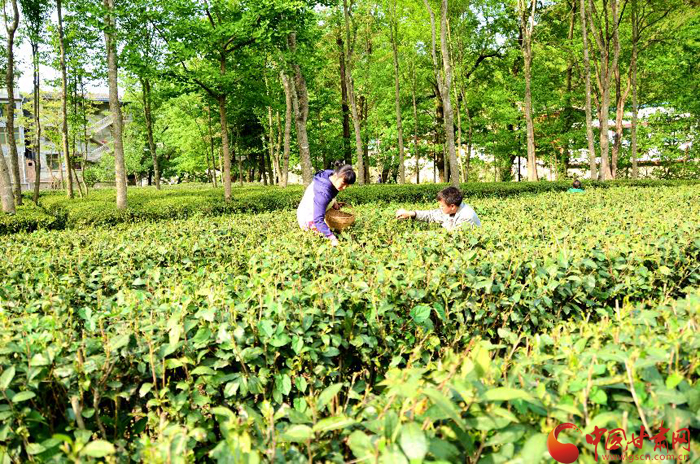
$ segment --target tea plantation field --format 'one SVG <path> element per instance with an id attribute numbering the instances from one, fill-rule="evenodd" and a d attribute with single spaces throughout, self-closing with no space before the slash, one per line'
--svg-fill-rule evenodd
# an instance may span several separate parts
<path id="1" fill-rule="evenodd" d="M 340 248 L 298 230 L 293 207 L 302 192 L 245 190 L 232 205 L 222 207 L 203 190 L 192 189 L 189 210 L 162 195 L 155 204 L 135 205 L 132 213 L 118 213 L 102 207 L 103 197 L 69 202 L 52 196 L 14 222 L 6 220 L 0 251 L 0 463 L 25 462 L 351 462 L 413 463 L 422 462 L 551 463 L 546 444 L 548 432 L 563 422 L 575 423 L 583 432 L 565 434 L 581 453 L 578 462 L 590 463 L 604 451 L 605 438 L 597 448 L 584 438 L 598 427 L 625 429 L 629 438 L 643 427 L 653 436 L 664 426 L 670 454 L 682 454 L 697 463 L 700 453 L 700 185 L 690 184 L 595 187 L 575 196 L 554 188 L 514 191 L 485 190 L 466 199 L 481 217 L 483 228 L 448 233 L 433 225 L 393 219 L 397 208 L 432 209 L 435 190 L 356 186 L 340 195 L 353 204 L 358 221 L 340 236 Z M 673 432 L 688 429 L 689 442 L 673 442 Z M 650 439 L 634 452 L 656 453 Z"/>

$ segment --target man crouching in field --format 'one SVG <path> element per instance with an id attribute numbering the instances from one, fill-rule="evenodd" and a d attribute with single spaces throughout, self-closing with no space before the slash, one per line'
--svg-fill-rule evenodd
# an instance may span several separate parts
<path id="1" fill-rule="evenodd" d="M 462 202 L 463 196 L 460 190 L 455 187 L 447 187 L 438 193 L 437 198 L 440 208 L 434 210 L 420 211 L 410 211 L 403 209 L 399 209 L 396 213 L 397 219 L 406 219 L 411 218 L 422 221 L 439 223 L 448 230 L 453 230 L 466 223 L 473 226 L 480 227 L 481 223 L 475 211 L 468 205 Z"/>

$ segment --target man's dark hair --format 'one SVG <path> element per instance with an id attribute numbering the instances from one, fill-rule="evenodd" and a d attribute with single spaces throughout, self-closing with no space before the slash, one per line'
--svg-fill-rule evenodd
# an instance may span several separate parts
<path id="1" fill-rule="evenodd" d="M 339 178 L 343 178 L 345 185 L 351 185 L 355 183 L 356 179 L 356 174 L 354 170 L 351 165 L 344 164 L 342 161 L 336 161 L 334 164 L 334 174 Z"/>
<path id="2" fill-rule="evenodd" d="M 579 179 L 575 179 L 573 183 L 573 188 L 577 189 L 581 189 L 581 187 L 582 185 L 580 180 Z"/>
<path id="3" fill-rule="evenodd" d="M 458 188 L 454 187 L 448 187 L 438 192 L 437 197 L 438 201 L 442 200 L 448 205 L 460 205 L 462 201 L 463 197 L 462 193 Z"/>

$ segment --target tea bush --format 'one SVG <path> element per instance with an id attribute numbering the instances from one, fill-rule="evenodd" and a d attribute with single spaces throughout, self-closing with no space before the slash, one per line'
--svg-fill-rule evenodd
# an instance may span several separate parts
<path id="1" fill-rule="evenodd" d="M 651 437 L 666 423 L 668 451 L 654 449 L 654 442 L 646 440 L 640 450 L 631 445 L 628 454 L 648 454 L 650 461 L 669 454 L 681 454 L 691 458 L 700 453 L 697 431 L 700 427 L 700 338 L 694 328 L 700 321 L 700 292 L 696 288 L 686 298 L 657 307 L 624 305 L 611 316 L 595 322 L 573 322 L 558 324 L 549 334 L 528 335 L 502 330 L 499 345 L 476 337 L 460 352 L 448 351 L 437 361 L 389 369 L 375 393 L 369 393 L 363 384 L 346 380 L 280 408 L 264 402 L 258 411 L 246 407 L 241 412 L 222 405 L 213 411 L 225 436 L 209 455 L 215 458 L 237 455 L 255 461 L 264 457 L 290 462 L 305 462 L 308 456 L 335 463 L 353 459 L 370 462 L 505 462 L 533 464 L 552 461 L 546 446 L 547 434 L 562 422 L 574 422 L 582 432 L 568 434 L 581 452 L 577 463 L 595 463 L 596 447 L 584 438 L 596 428 L 622 428 L 626 435 L 623 448 L 644 425 Z M 673 435 L 685 428 L 690 430 L 689 442 L 677 444 L 673 450 Z M 174 440 L 170 436 L 150 448 L 157 454 Z M 605 451 L 607 434 L 597 448 L 598 455 L 621 453 Z M 179 444 L 184 454 L 191 451 L 184 438 Z M 413 359 L 420 359 L 421 344 L 413 350 Z M 186 429 L 172 425 L 183 438 L 188 436 Z M 271 431 L 277 437 L 277 442 L 269 440 Z"/>
<path id="2" fill-rule="evenodd" d="M 373 420 L 369 408 L 395 410 L 391 397 L 381 397 L 392 381 L 419 369 L 419 385 L 441 384 L 434 372 L 441 365 L 462 365 L 445 354 L 483 346 L 510 388 L 516 380 L 505 375 L 508 362 L 522 365 L 522 389 L 533 395 L 532 377 L 543 382 L 552 402 L 519 408 L 516 418 L 495 429 L 499 434 L 510 424 L 525 424 L 505 436 L 518 436 L 509 450 L 470 421 L 463 433 L 436 415 L 429 440 L 440 439 L 457 456 L 473 455 L 479 447 L 496 461 L 519 454 L 539 418 L 560 417 L 553 406 L 558 401 L 588 410 L 588 418 L 620 409 L 625 401 L 608 393 L 608 385 L 596 384 L 595 400 L 580 398 L 580 389 L 555 390 L 560 382 L 572 382 L 581 369 L 555 356 L 543 346 L 542 358 L 529 358 L 536 337 L 556 338 L 564 319 L 573 338 L 603 323 L 599 337 L 611 346 L 611 321 L 628 323 L 628 312 L 617 312 L 633 303 L 648 304 L 680 297 L 700 283 L 700 233 L 698 191 L 694 185 L 671 188 L 622 187 L 573 196 L 554 192 L 522 197 L 470 199 L 485 226 L 450 234 L 426 224 L 393 220 L 393 211 L 406 203 L 358 205 L 356 225 L 341 235 L 341 247 L 333 250 L 325 240 L 298 230 L 293 211 L 201 217 L 164 222 L 18 234 L 0 239 L 0 322 L 0 420 L 0 442 L 15 460 L 81 458 L 115 454 L 122 460 L 168 461 L 164 456 L 201 460 L 272 459 L 280 461 L 308 460 L 308 454 L 337 462 L 358 457 L 347 433 L 365 433 L 375 452 L 397 457 L 402 452 L 400 429 L 356 424 Z M 691 388 L 697 386 L 697 341 L 690 314 L 684 340 L 678 342 L 673 367 Z M 437 404 L 454 402 L 463 423 L 473 413 L 486 422 L 489 408 L 462 410 L 459 401 L 440 387 L 446 399 L 429 399 Z M 577 341 L 570 356 L 585 363 L 584 350 L 596 347 Z M 481 389 L 499 386 L 494 370 Z M 665 343 L 656 331 L 648 332 L 652 346 Z M 665 380 L 672 362 L 657 361 Z M 454 443 L 469 436 L 475 448 Z M 644 366 L 632 366 L 637 380 Z M 610 366 L 609 376 L 618 375 L 619 367 Z M 432 452 L 430 459 L 452 459 Z M 551 349 L 572 345 L 558 341 Z"/>
<path id="3" fill-rule="evenodd" d="M 188 184 L 180 186 L 169 186 L 159 191 L 154 188 L 135 188 L 128 191 L 129 208 L 124 212 L 115 208 L 115 194 L 114 189 L 92 190 L 86 198 L 68 200 L 63 192 L 46 192 L 42 194 L 40 204 L 46 214 L 41 216 L 21 214 L 14 218 L 5 216 L 0 224 L 0 235 L 15 232 L 92 225 L 107 225 L 171 219 L 180 219 L 197 216 L 215 216 L 231 213 L 269 212 L 296 208 L 303 191 L 301 186 L 296 185 L 286 188 L 254 186 L 233 187 L 233 200 L 229 203 L 224 201 L 222 188 L 214 189 L 207 185 Z M 371 204 L 386 204 L 392 202 L 431 202 L 435 200 L 436 193 L 448 184 L 395 185 L 387 184 L 376 185 L 356 186 L 344 192 L 343 197 L 353 205 Z M 466 198 L 505 198 L 522 195 L 566 191 L 570 186 L 570 181 L 552 182 L 466 183 L 461 186 Z M 597 189 L 617 187 L 676 187 L 698 185 L 699 181 L 620 180 L 604 182 L 584 182 L 586 188 Z M 46 220 L 53 215 L 54 221 Z"/>
<path id="4" fill-rule="evenodd" d="M 64 219 L 61 214 L 53 215 L 48 213 L 41 208 L 36 206 L 32 203 L 28 203 L 24 205 L 16 208 L 16 214 L 12 215 L 4 214 L 0 213 L 0 235 L 22 232 L 30 232 L 41 229 L 48 230 L 64 228 Z"/>

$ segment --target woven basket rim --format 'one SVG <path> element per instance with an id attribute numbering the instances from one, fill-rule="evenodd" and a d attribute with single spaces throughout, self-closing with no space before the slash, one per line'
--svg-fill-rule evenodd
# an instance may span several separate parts
<path id="1" fill-rule="evenodd" d="M 341 230 L 352 225 L 355 221 L 355 215 L 347 211 L 333 210 L 333 209 L 326 212 L 326 221 L 330 227 L 336 229 Z"/>
<path id="2" fill-rule="evenodd" d="M 326 215 L 329 216 L 333 217 L 335 219 L 346 219 L 353 218 L 356 216 L 352 213 L 347 211 L 336 210 L 332 209 L 328 211 L 327 211 Z"/>

